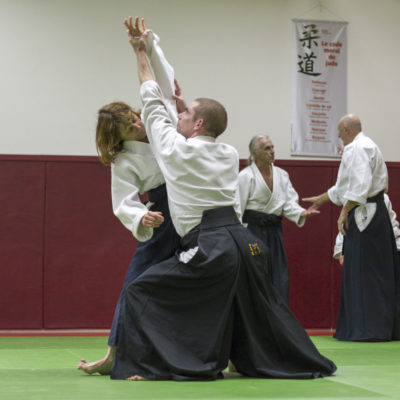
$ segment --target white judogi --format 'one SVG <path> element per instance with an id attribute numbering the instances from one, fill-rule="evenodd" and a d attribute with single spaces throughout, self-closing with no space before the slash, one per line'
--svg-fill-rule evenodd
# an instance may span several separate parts
<path id="1" fill-rule="evenodd" d="M 382 193 L 388 189 L 388 172 L 381 153 L 377 145 L 361 132 L 344 149 L 336 183 L 328 192 L 329 199 L 336 204 L 343 205 L 348 201 L 353 201 L 359 204 L 348 213 L 348 225 L 343 245 L 344 262 L 342 272 L 341 295 L 336 330 L 334 337 L 340 340 L 354 341 L 363 340 L 400 340 L 400 307 L 398 263 L 398 256 L 392 228 Z"/>
<path id="2" fill-rule="evenodd" d="M 144 106 L 143 113 L 147 134 L 158 162 L 166 180 L 171 217 L 178 234 L 182 237 L 200 223 L 203 211 L 226 206 L 233 206 L 240 219 L 240 213 L 239 198 L 237 190 L 237 180 L 239 164 L 239 158 L 236 149 L 229 145 L 216 142 L 214 137 L 206 136 L 200 136 L 188 139 L 179 134 L 171 122 L 162 100 L 162 93 L 156 81 L 145 81 L 141 87 L 141 95 Z M 193 154 L 201 154 L 201 157 L 192 157 Z"/>
<path id="3" fill-rule="evenodd" d="M 218 143 L 211 137 L 200 136 L 187 140 L 176 131 L 168 116 L 159 86 L 153 81 L 147 81 L 141 87 L 141 94 L 144 105 L 143 114 L 148 136 L 166 181 L 172 218 L 177 231 L 183 237 L 181 243 L 184 250 L 198 247 L 199 251 L 188 263 L 182 263 L 177 255 L 154 265 L 129 285 L 125 294 L 124 325 L 111 372 L 112 379 L 124 379 L 135 374 L 150 379 L 207 380 L 218 378 L 231 356 L 239 371 L 248 376 L 257 376 L 305 378 L 331 375 L 337 368 L 334 364 L 320 355 L 301 326 L 286 307 L 276 300 L 275 290 L 263 272 L 268 260 L 267 251 L 241 224 L 237 218 L 240 214 L 238 190 L 238 175 L 239 159 L 236 150 L 229 145 Z M 199 228 L 186 235 L 191 229 L 200 224 Z M 233 326 L 237 332 L 233 336 Z M 250 287 L 250 283 L 258 282 Z"/>
<path id="4" fill-rule="evenodd" d="M 384 193 L 384 201 L 388 211 L 390 219 L 393 228 L 394 238 L 395 236 L 397 250 L 400 251 L 400 233 L 399 222 L 397 218 L 396 212 L 393 210 L 391 202 L 388 195 Z M 343 236 L 339 231 L 335 241 L 333 254 L 333 258 L 337 259 L 342 252 L 343 242 Z"/>
<path id="5" fill-rule="evenodd" d="M 141 241 L 145 241 L 151 238 L 153 234 L 153 228 L 142 226 L 140 222 L 143 216 L 148 212 L 148 208 L 141 202 L 139 195 L 157 187 L 164 183 L 164 178 L 149 144 L 136 141 L 125 141 L 123 151 L 117 155 L 115 162 L 111 165 L 112 177 L 111 185 L 112 189 L 112 204 L 114 213 L 128 230 L 130 230 L 137 240 Z"/>
<path id="6" fill-rule="evenodd" d="M 338 173 L 336 184 L 328 190 L 328 195 L 331 201 L 337 205 L 343 205 L 349 200 L 362 204 L 366 203 L 367 199 L 376 195 L 383 190 L 386 192 L 388 188 L 388 175 L 387 168 L 380 151 L 376 144 L 361 131 L 351 143 L 347 144 L 344 148 L 341 162 Z"/>
<path id="7" fill-rule="evenodd" d="M 173 68 L 166 59 L 162 50 L 159 44 L 160 40 L 158 36 L 150 30 L 146 38 L 146 53 L 148 57 L 155 76 L 155 78 L 160 88 L 163 95 L 163 100 L 168 112 L 170 118 L 173 125 L 177 126 L 178 118 L 176 106 L 176 102 L 172 97 L 175 92 L 174 75 L 174 70 Z"/>
<path id="8" fill-rule="evenodd" d="M 141 203 L 139 195 L 166 183 L 149 144 L 135 141 L 124 141 L 124 151 L 120 152 L 111 167 L 112 175 L 112 201 L 114 213 L 126 228 L 131 231 L 137 240 L 143 242 L 149 240 L 153 235 L 153 228 L 141 226 L 141 218 L 148 212 L 149 204 L 145 205 Z M 146 40 L 146 51 L 157 81 L 162 91 L 164 101 L 168 110 L 168 115 L 173 125 L 177 125 L 177 113 L 175 100 L 171 97 L 174 92 L 174 70 L 165 57 L 159 45 L 160 38 L 150 30 Z"/>
<path id="9" fill-rule="evenodd" d="M 121 321 L 121 313 L 125 289 L 128 285 L 154 264 L 172 256 L 179 246 L 179 238 L 172 224 L 167 203 L 167 196 L 165 188 L 165 181 L 149 144 L 136 141 L 124 141 L 123 151 L 118 154 L 115 161 L 111 166 L 112 176 L 112 195 L 113 211 L 127 229 L 129 229 L 139 242 L 125 277 L 124 286 L 116 307 L 108 342 L 108 346 L 118 346 L 120 327 L 124 325 Z M 159 39 L 150 32 L 147 38 L 147 45 L 148 55 L 154 71 L 169 105 L 168 111 L 171 118 L 176 124 L 177 116 L 175 102 L 172 97 L 174 83 L 172 68 L 167 61 L 158 45 Z M 153 228 L 141 226 L 141 218 L 148 212 L 149 207 L 153 211 L 160 211 L 164 217 L 164 223 L 153 232 Z M 143 206 L 138 195 L 149 191 L 149 196 L 154 202 Z"/>
<path id="10" fill-rule="evenodd" d="M 237 189 L 239 160 L 236 150 L 230 146 L 215 142 L 214 138 L 202 136 L 186 140 L 171 124 L 160 96 L 161 92 L 155 81 L 147 81 L 140 87 L 144 106 L 143 113 L 148 135 L 158 162 L 166 180 L 170 208 L 175 227 L 183 237 L 181 243 L 184 250 L 198 248 L 197 254 L 187 263 L 182 263 L 177 255 L 154 265 L 129 285 L 125 293 L 124 324 L 111 373 L 111 379 L 124 379 L 135 374 L 150 379 L 199 380 L 217 379 L 231 357 L 238 370 L 245 375 L 254 377 L 307 378 L 330 375 L 337 369 L 333 363 L 320 355 L 302 327 L 279 298 L 264 270 L 269 261 L 268 251 L 236 218 L 240 211 Z M 193 227 L 200 224 L 199 228 L 186 235 Z"/>
<path id="11" fill-rule="evenodd" d="M 256 164 L 252 163 L 251 165 L 243 169 L 239 174 L 239 186 L 241 210 L 242 214 L 246 210 L 252 210 L 280 216 L 282 215 L 291 221 L 295 223 L 300 227 L 304 225 L 306 219 L 300 215 L 306 210 L 298 204 L 299 198 L 290 181 L 288 173 L 279 167 L 273 166 L 273 191 L 270 190 Z"/>

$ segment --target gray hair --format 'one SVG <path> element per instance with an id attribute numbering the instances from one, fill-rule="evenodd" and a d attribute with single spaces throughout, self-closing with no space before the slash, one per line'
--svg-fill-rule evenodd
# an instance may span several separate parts
<path id="1" fill-rule="evenodd" d="M 255 137 L 254 135 L 250 141 L 249 146 L 250 157 L 249 155 L 247 162 L 249 166 L 253 161 L 254 163 L 254 158 L 253 154 L 260 148 L 260 143 L 259 145 L 260 139 L 264 139 L 271 140 L 269 136 L 267 135 L 256 135 Z"/>

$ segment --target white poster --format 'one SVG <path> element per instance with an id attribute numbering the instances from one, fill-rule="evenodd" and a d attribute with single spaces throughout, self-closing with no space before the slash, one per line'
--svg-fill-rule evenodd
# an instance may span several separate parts
<path id="1" fill-rule="evenodd" d="M 294 19 L 293 24 L 293 66 L 292 120 L 291 124 L 292 128 L 291 151 L 292 155 L 332 157 L 339 156 L 342 144 L 338 136 L 337 125 L 340 118 L 347 113 L 347 22 L 304 20 Z"/>

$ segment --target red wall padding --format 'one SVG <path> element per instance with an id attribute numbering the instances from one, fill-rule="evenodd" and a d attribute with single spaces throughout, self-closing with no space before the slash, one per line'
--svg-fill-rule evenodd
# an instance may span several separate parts
<path id="1" fill-rule="evenodd" d="M 283 218 L 283 229 L 290 274 L 290 307 L 307 328 L 328 328 L 333 325 L 332 314 L 332 302 L 334 295 L 332 284 L 333 262 L 331 254 L 333 237 L 334 233 L 331 228 L 333 206 L 329 203 L 321 209 L 321 214 L 307 220 L 302 228 Z M 333 184 L 335 168 L 326 165 L 294 166 L 286 166 L 282 163 L 279 165 L 289 173 L 293 185 L 301 198 L 322 193 Z M 311 203 L 300 202 L 306 209 Z"/>
<path id="2" fill-rule="evenodd" d="M 43 237 L 45 182 L 45 163 L 40 161 L 24 161 L 0 160 L 0 277 L 0 329 L 40 329 L 43 325 Z"/>
<path id="3" fill-rule="evenodd" d="M 44 328 L 96 328 L 109 327 L 113 312 L 127 267 L 136 247 L 136 243 L 133 237 L 112 214 L 110 187 L 110 170 L 97 162 L 48 162 L 45 212 L 46 220 L 44 255 Z"/>
<path id="4" fill-rule="evenodd" d="M 126 270 L 136 248 L 136 242 L 132 236 L 113 215 L 111 206 L 110 185 L 110 170 L 99 163 L 96 157 L 28 156 L 0 156 L 0 200 L 2 207 L 0 218 L 0 329 L 46 329 L 109 328 Z M 337 229 L 335 224 L 340 209 L 328 203 L 321 208 L 321 214 L 308 220 L 302 229 L 284 219 L 283 228 L 290 272 L 290 306 L 305 328 L 326 329 L 335 327 L 340 288 L 341 268 L 332 257 L 332 248 Z M 276 164 L 288 171 L 300 198 L 321 193 L 335 182 L 338 162 L 306 161 L 280 161 Z M 388 163 L 390 179 L 390 196 L 395 210 L 400 210 L 400 163 Z"/>

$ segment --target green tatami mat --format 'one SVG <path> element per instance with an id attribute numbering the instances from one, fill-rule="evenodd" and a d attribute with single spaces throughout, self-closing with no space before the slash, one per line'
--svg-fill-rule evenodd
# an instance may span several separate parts
<path id="1" fill-rule="evenodd" d="M 100 337 L 0 337 L 0 400 L 122 400 L 161 399 L 166 400 L 263 399 L 317 399 L 321 400 L 346 399 L 365 399 L 400 400 L 400 342 L 376 343 L 362 343 L 340 342 L 328 337 L 313 337 L 312 339 L 323 354 L 334 361 L 338 367 L 336 375 L 329 378 L 310 380 L 286 380 L 242 378 L 236 374 L 229 374 L 227 379 L 210 382 L 140 382 L 114 381 L 105 376 L 96 375 L 90 376 L 74 368 L 81 357 L 91 362 L 105 356 L 107 338 Z"/>

